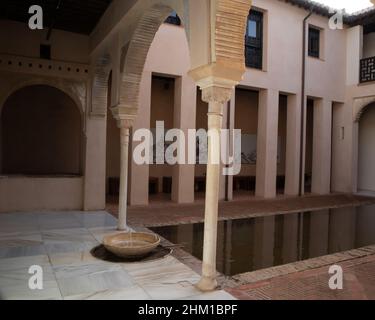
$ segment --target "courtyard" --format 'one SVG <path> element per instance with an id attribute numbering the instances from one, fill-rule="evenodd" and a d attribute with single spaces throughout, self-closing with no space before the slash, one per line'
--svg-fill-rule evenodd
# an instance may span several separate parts
<path id="1" fill-rule="evenodd" d="M 138 262 L 111 262 L 100 259 L 93 254 L 93 249 L 101 245 L 104 236 L 118 232 L 115 206 L 108 205 L 113 214 L 105 212 L 40 212 L 0 214 L 0 299 L 53 300 L 179 300 L 248 300 L 289 299 L 293 300 L 314 299 L 375 299 L 375 246 L 371 245 L 333 254 L 231 276 L 219 275 L 219 287 L 215 292 L 203 293 L 194 286 L 198 283 L 201 261 L 186 250 L 187 242 L 172 243 L 163 238 L 161 246 L 172 249 L 166 255 L 150 261 Z M 375 204 L 375 199 L 361 196 L 335 195 L 331 196 L 273 200 L 268 202 L 256 200 L 222 203 L 220 207 L 220 219 L 226 221 L 255 217 L 268 217 L 274 214 L 285 215 L 295 212 L 332 208 L 350 208 L 354 206 L 367 206 Z M 134 230 L 152 232 L 149 228 L 172 225 L 183 225 L 202 222 L 203 216 L 200 202 L 193 206 L 171 206 L 166 202 L 161 201 L 153 207 L 137 208 L 129 212 L 129 220 Z M 344 268 L 344 291 L 331 291 L 327 284 L 329 279 L 328 268 L 334 264 L 338 264 Z M 43 270 L 43 290 L 29 290 L 30 266 L 41 266 Z M 157 213 L 157 219 L 150 212 Z"/>
<path id="2" fill-rule="evenodd" d="M 154 300 L 180 300 L 240 301 L 245 300 L 375 300 L 375 0 L 348 1 L 316 0 L 99 0 L 92 1 L 43 0 L 1 0 L 0 12 L 0 300 Z"/>

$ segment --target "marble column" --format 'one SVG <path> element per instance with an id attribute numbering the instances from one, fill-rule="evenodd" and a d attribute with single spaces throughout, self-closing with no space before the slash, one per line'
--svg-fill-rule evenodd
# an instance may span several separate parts
<path id="1" fill-rule="evenodd" d="M 324 195 L 330 193 L 331 173 L 331 152 L 332 130 L 332 104 L 329 100 L 320 99 L 315 101 L 314 110 L 314 119 L 313 142 L 313 154 L 312 177 L 312 193 Z"/>
<path id="2" fill-rule="evenodd" d="M 220 188 L 221 165 L 220 156 L 221 151 L 220 140 L 220 132 L 223 122 L 223 115 L 224 107 L 231 97 L 233 86 L 226 87 L 222 86 L 211 85 L 206 87 L 202 87 L 202 100 L 209 104 L 208 121 L 209 138 L 208 141 L 208 158 L 206 184 L 205 217 L 204 237 L 202 277 L 197 286 L 201 291 L 213 291 L 217 286 L 217 282 L 216 278 L 217 274 L 216 267 L 217 241 L 218 207 Z"/>
<path id="3" fill-rule="evenodd" d="M 120 178 L 119 201 L 119 209 L 118 226 L 118 230 L 127 230 L 127 210 L 128 188 L 128 179 L 129 157 L 129 142 L 130 128 L 124 126 L 120 128 L 120 151 L 121 155 L 120 170 Z"/>
<path id="4" fill-rule="evenodd" d="M 120 152 L 121 156 L 120 169 L 120 184 L 119 197 L 118 230 L 123 231 L 128 231 L 127 220 L 128 191 L 128 183 L 129 161 L 129 144 L 130 130 L 133 124 L 137 111 L 136 109 L 120 105 L 111 109 L 114 117 L 117 121 L 117 124 L 120 130 Z"/>
<path id="5" fill-rule="evenodd" d="M 267 199 L 276 197 L 277 162 L 278 140 L 278 125 L 279 103 L 279 92 L 272 89 L 261 90 L 259 96 L 259 114 L 258 127 L 257 150 L 256 189 L 256 197 L 267 198 Z"/>

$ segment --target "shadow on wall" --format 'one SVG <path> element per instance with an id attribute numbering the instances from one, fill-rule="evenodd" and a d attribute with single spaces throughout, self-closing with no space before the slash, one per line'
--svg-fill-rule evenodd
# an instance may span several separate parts
<path id="1" fill-rule="evenodd" d="M 5 103 L 1 111 L 1 173 L 5 175 L 30 175 L 34 176 L 57 175 L 81 175 L 82 135 L 82 124 L 80 110 L 73 100 L 66 94 L 58 89 L 44 85 L 35 85 L 23 88 L 12 94 Z"/>

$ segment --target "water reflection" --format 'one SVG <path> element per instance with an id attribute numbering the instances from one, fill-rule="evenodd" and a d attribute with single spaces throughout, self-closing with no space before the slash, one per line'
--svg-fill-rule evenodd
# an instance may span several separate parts
<path id="1" fill-rule="evenodd" d="M 375 219 L 374 206 L 366 207 L 353 207 L 330 209 L 304 213 L 299 213 L 220 222 L 218 226 L 217 270 L 227 275 L 233 275 L 321 256 L 370 245 L 375 243 Z M 185 250 L 201 260 L 203 253 L 203 234 L 204 228 L 203 224 L 184 225 L 153 228 L 153 230 L 175 244 L 183 245 Z"/>

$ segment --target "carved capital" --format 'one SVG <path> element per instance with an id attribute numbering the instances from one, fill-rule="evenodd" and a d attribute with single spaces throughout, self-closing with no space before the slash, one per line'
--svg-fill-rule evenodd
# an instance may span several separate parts
<path id="1" fill-rule="evenodd" d="M 202 100 L 208 103 L 218 103 L 223 104 L 229 101 L 231 97 L 233 89 L 232 87 L 228 88 L 226 87 L 222 87 L 213 85 L 205 88 L 202 88 Z"/>
<path id="2" fill-rule="evenodd" d="M 131 128 L 137 116 L 137 108 L 127 106 L 118 104 L 117 106 L 111 108 L 112 114 L 115 119 L 117 122 L 117 126 L 120 128 Z"/>
<path id="3" fill-rule="evenodd" d="M 221 65 L 215 63 L 201 67 L 200 67 L 189 72 L 189 74 L 195 81 L 199 85 L 202 90 L 202 100 L 209 103 L 211 102 L 224 103 L 230 100 L 233 90 L 237 84 L 241 81 L 243 76 L 244 70 Z"/>

